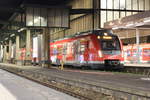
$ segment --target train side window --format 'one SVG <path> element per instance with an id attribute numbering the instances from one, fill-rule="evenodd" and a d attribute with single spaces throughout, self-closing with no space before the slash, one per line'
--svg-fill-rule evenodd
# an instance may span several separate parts
<path id="1" fill-rule="evenodd" d="M 81 44 L 80 49 L 82 53 L 86 51 L 85 50 L 89 48 L 89 42 L 87 40 L 85 43 Z"/>
<path id="2" fill-rule="evenodd" d="M 71 48 L 72 52 L 73 53 L 74 53 L 74 49 L 73 44 Z"/>
<path id="3" fill-rule="evenodd" d="M 73 53 L 76 54 L 78 53 L 78 46 L 77 41 L 74 41 L 72 46 L 73 50 Z"/>
<path id="4" fill-rule="evenodd" d="M 145 56 L 149 56 L 150 58 L 150 49 L 144 49 L 143 52 L 144 57 Z"/>
<path id="5" fill-rule="evenodd" d="M 85 44 L 87 49 L 89 49 L 89 41 L 87 41 L 86 44 Z"/>
<path id="6" fill-rule="evenodd" d="M 133 52 L 133 56 L 137 56 L 137 50 L 134 49 Z"/>
<path id="7" fill-rule="evenodd" d="M 66 55 L 67 53 L 67 44 L 66 42 L 63 46 L 62 54 Z"/>
<path id="8" fill-rule="evenodd" d="M 63 49 L 61 45 L 60 47 L 58 47 L 57 51 L 58 49 L 58 55 L 61 55 Z"/>
<path id="9" fill-rule="evenodd" d="M 127 56 L 131 56 L 131 50 L 127 50 Z"/>
<path id="10" fill-rule="evenodd" d="M 142 49 L 139 49 L 139 54 L 141 57 L 142 53 Z"/>
<path id="11" fill-rule="evenodd" d="M 57 55 L 58 51 L 57 52 L 57 47 L 56 47 L 54 48 L 53 49 L 53 55 Z"/>
<path id="12" fill-rule="evenodd" d="M 80 47 L 80 51 L 83 52 L 85 51 L 85 47 L 86 47 L 83 43 Z"/>

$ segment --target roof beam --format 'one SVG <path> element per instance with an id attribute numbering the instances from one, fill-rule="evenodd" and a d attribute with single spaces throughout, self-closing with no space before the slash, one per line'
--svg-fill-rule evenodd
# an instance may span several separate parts
<path id="1" fill-rule="evenodd" d="M 25 11 L 21 8 L 9 7 L 5 7 L 0 5 L 0 11 L 3 11 L 13 13 L 15 12 L 22 13 Z"/>
<path id="2" fill-rule="evenodd" d="M 84 14 L 93 13 L 93 11 L 127 11 L 132 12 L 130 11 L 139 12 L 144 12 L 144 10 L 134 10 L 120 9 L 94 9 L 90 8 L 88 9 L 70 9 L 70 13 L 71 15 L 78 14 Z"/>
<path id="3" fill-rule="evenodd" d="M 12 30 L 6 29 L 2 29 L 1 28 L 0 33 L 4 34 L 5 33 L 9 34 L 10 33 L 19 33 L 18 30 Z"/>
<path id="4" fill-rule="evenodd" d="M 12 34 L 19 34 L 18 30 L 13 30 L 5 29 L 1 29 L 0 32 L 0 41 L 7 41 L 4 39 L 9 38 L 7 39 L 12 38 L 11 35 Z"/>
<path id="5" fill-rule="evenodd" d="M 78 14 L 83 14 L 92 13 L 93 9 L 71 9 L 70 12 L 71 15 Z"/>
<path id="6" fill-rule="evenodd" d="M 0 24 L 6 25 L 19 26 L 25 26 L 25 23 L 21 22 L 13 21 L 6 21 L 0 20 Z"/>

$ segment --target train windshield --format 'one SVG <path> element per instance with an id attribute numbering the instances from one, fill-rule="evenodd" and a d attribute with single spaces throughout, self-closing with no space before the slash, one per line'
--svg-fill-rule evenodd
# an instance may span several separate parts
<path id="1" fill-rule="evenodd" d="M 121 48 L 120 47 L 120 43 L 118 38 L 117 37 L 113 37 L 111 38 L 103 39 L 101 40 L 101 44 L 102 50 L 120 50 Z"/>

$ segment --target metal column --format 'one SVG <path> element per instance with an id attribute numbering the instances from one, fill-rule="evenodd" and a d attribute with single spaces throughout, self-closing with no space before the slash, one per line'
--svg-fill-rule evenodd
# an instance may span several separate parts
<path id="1" fill-rule="evenodd" d="M 16 37 L 16 64 L 19 64 L 20 59 L 19 58 L 20 56 L 19 51 L 20 53 L 19 49 L 20 50 L 19 44 L 20 45 L 19 41 L 20 43 L 19 38 L 20 38 L 18 34 Z"/>
<path id="2" fill-rule="evenodd" d="M 140 41 L 139 30 L 140 29 L 136 28 L 136 39 L 137 51 L 137 63 L 140 63 L 140 50 L 139 45 Z"/>
<path id="3" fill-rule="evenodd" d="M 43 35 L 42 44 L 43 42 L 42 51 L 43 51 L 42 54 L 42 67 L 50 67 L 50 52 L 49 54 L 50 50 L 49 47 L 50 47 L 49 43 L 50 43 L 49 39 L 50 39 L 49 29 L 48 28 L 44 28 L 43 31 Z"/>
<path id="4" fill-rule="evenodd" d="M 9 40 L 9 54 L 8 58 L 9 56 L 8 60 L 9 58 L 9 63 L 12 63 L 11 59 L 12 49 L 12 40 Z"/>
<path id="5" fill-rule="evenodd" d="M 3 58 L 4 56 L 3 55 L 4 51 L 2 43 L 0 46 L 0 62 L 3 62 Z"/>
<path id="6" fill-rule="evenodd" d="M 6 63 L 6 47 L 7 47 L 5 43 L 4 48 L 4 53 L 3 62 Z"/>
<path id="7" fill-rule="evenodd" d="M 32 58 L 31 49 L 31 43 L 32 45 L 31 40 L 31 34 L 30 30 L 26 30 L 26 49 L 25 62 L 26 65 L 30 65 L 31 63 L 31 59 L 32 61 L 31 56 Z"/>

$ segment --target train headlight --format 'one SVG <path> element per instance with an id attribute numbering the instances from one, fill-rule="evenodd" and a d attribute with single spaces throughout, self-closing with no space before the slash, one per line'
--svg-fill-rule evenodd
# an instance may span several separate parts
<path id="1" fill-rule="evenodd" d="M 99 57 L 103 57 L 102 52 L 100 49 L 98 52 Z"/>
<path id="2" fill-rule="evenodd" d="M 99 39 L 102 37 L 98 36 L 96 37 Z"/>

